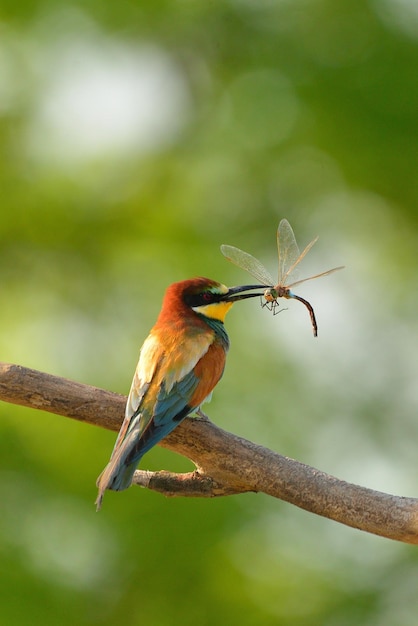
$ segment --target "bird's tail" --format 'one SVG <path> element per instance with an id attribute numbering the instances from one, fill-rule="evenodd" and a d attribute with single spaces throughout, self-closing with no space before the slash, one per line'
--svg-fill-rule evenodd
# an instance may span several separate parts
<path id="1" fill-rule="evenodd" d="M 98 488 L 98 495 L 95 502 L 97 511 L 101 506 L 105 490 L 111 490 L 120 491 L 126 489 L 131 485 L 133 476 L 140 459 L 145 451 L 139 454 L 134 452 L 138 445 L 138 436 L 136 424 L 134 424 L 132 429 L 130 429 L 125 437 L 113 451 L 110 460 L 108 464 L 98 478 L 96 484 Z"/>
<path id="2" fill-rule="evenodd" d="M 96 484 L 98 488 L 98 495 L 95 502 L 97 511 L 100 510 L 105 490 L 109 489 L 110 490 L 120 491 L 126 489 L 131 485 L 133 476 L 137 466 L 137 462 L 131 464 L 126 466 L 123 465 L 118 467 L 111 460 L 98 478 Z"/>

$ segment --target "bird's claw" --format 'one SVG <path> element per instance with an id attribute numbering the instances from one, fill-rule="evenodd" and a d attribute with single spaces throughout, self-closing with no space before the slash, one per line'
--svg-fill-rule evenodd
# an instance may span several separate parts
<path id="1" fill-rule="evenodd" d="M 202 408 L 198 408 L 195 412 L 199 419 L 200 419 L 204 421 L 210 421 L 210 418 L 200 409 Z"/>

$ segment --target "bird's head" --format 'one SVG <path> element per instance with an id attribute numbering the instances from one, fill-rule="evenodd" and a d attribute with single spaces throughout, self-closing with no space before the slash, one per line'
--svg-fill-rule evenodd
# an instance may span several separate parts
<path id="1" fill-rule="evenodd" d="M 227 288 L 229 287 L 210 279 L 201 277 L 172 284 L 168 287 L 164 301 L 170 303 L 170 308 L 177 305 L 184 309 L 184 307 L 208 318 L 218 320 L 223 322 L 228 311 L 236 301 L 253 297 L 263 295 L 263 291 L 256 293 L 243 293 L 250 291 L 264 289 L 259 285 L 248 285 Z"/>

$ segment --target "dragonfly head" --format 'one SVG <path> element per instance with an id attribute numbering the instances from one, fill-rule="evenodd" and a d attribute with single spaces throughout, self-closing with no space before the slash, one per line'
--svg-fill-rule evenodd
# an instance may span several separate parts
<path id="1" fill-rule="evenodd" d="M 276 301 L 279 296 L 278 291 L 274 288 L 269 288 L 265 290 L 263 295 L 266 301 L 270 303 Z"/>

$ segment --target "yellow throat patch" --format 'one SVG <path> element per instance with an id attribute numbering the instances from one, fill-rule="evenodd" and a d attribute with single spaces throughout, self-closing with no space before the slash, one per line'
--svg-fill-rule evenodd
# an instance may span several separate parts
<path id="1" fill-rule="evenodd" d="M 193 308 L 194 311 L 207 317 L 211 319 L 215 319 L 224 322 L 225 317 L 227 313 L 232 306 L 234 302 L 219 302 L 215 303 L 211 303 L 211 304 L 194 307 Z"/>

